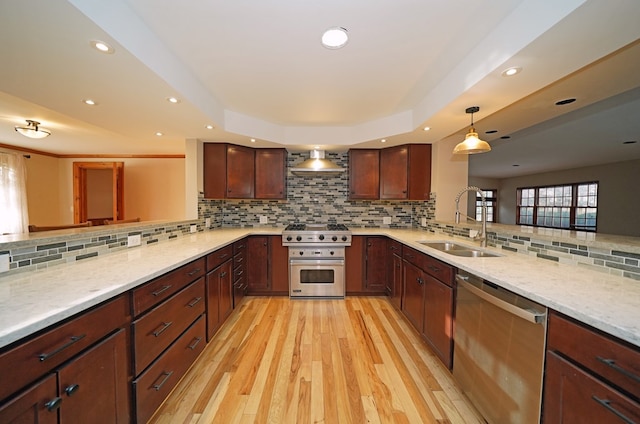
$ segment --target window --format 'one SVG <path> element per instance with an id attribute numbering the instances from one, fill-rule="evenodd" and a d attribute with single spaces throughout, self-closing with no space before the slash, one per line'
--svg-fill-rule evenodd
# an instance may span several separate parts
<path id="1" fill-rule="evenodd" d="M 8 153 L 0 153 L 0 234 L 10 234 L 28 232 L 28 226 L 27 203 L 26 194 L 26 170 L 23 156 L 18 154 Z"/>
<path id="2" fill-rule="evenodd" d="M 487 206 L 487 222 L 496 222 L 497 202 L 497 189 L 482 189 L 483 194 L 485 198 Z M 482 218 L 482 200 L 480 194 L 476 192 L 476 215 L 475 220 L 481 222 Z"/>
<path id="3" fill-rule="evenodd" d="M 517 188 L 517 224 L 556 228 L 562 228 L 596 232 L 597 206 L 598 182 L 593 182 L 557 186 Z"/>

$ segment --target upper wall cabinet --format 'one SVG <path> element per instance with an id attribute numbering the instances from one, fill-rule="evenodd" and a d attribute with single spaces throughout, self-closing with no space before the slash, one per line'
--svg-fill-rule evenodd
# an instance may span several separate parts
<path id="1" fill-rule="evenodd" d="M 431 184 L 431 144 L 409 144 L 382 149 L 353 149 L 349 151 L 349 199 L 417 200 L 429 200 Z"/>
<path id="2" fill-rule="evenodd" d="M 379 177 L 380 173 L 379 169 L 380 151 L 376 149 L 357 149 L 349 151 L 349 199 L 379 199 Z"/>
<path id="3" fill-rule="evenodd" d="M 204 172 L 204 197 L 211 199 L 250 199 L 254 198 L 263 199 L 286 199 L 286 149 L 257 149 L 229 144 L 219 143 L 205 143 L 203 148 Z"/>
<path id="4" fill-rule="evenodd" d="M 380 153 L 380 199 L 423 200 L 428 200 L 430 195 L 431 175 L 431 144 L 411 144 L 382 149 Z"/>

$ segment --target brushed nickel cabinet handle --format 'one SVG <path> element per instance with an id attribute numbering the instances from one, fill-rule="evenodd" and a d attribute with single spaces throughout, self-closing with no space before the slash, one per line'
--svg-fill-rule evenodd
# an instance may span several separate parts
<path id="1" fill-rule="evenodd" d="M 194 350 L 197 346 L 202 340 L 202 337 L 195 338 L 192 344 L 188 346 L 189 349 Z"/>
<path id="2" fill-rule="evenodd" d="M 85 337 L 86 333 L 78 336 L 71 336 L 70 341 L 59 347 L 53 351 L 49 353 L 45 353 L 38 355 L 40 362 L 42 362 L 68 348 Z"/>
<path id="3" fill-rule="evenodd" d="M 155 337 L 159 337 L 164 331 L 172 325 L 172 322 L 162 322 L 161 327 L 157 330 L 152 333 Z"/>
<path id="4" fill-rule="evenodd" d="M 171 376 L 173 373 L 173 371 L 169 372 L 163 372 L 160 377 L 162 380 L 158 384 L 154 384 L 152 387 L 157 391 L 159 391 L 161 388 Z"/>
<path id="5" fill-rule="evenodd" d="M 72 395 L 77 391 L 79 390 L 79 385 L 77 384 L 72 384 L 64 389 L 64 391 L 67 396 L 71 396 Z"/>
<path id="6" fill-rule="evenodd" d="M 621 412 L 616 409 L 612 406 L 611 405 L 609 400 L 605 399 L 601 399 L 594 395 L 592 395 L 592 399 L 611 412 L 626 423 L 629 424 L 636 424 L 635 422 L 627 417 Z"/>
<path id="7" fill-rule="evenodd" d="M 57 397 L 45 403 L 44 405 L 48 411 L 52 412 L 58 409 L 59 408 L 63 398 Z"/>
<path id="8" fill-rule="evenodd" d="M 197 297 L 188 304 L 189 307 L 193 307 L 202 300 L 202 297 Z"/>
<path id="9" fill-rule="evenodd" d="M 200 272 L 200 268 L 198 268 L 188 273 L 188 276 L 192 276 Z"/>
<path id="10" fill-rule="evenodd" d="M 157 297 L 158 296 L 164 292 L 172 287 L 172 285 L 166 285 L 156 291 L 152 292 L 152 295 Z"/>
<path id="11" fill-rule="evenodd" d="M 636 382 L 640 382 L 640 376 L 636 375 L 629 371 L 621 367 L 615 363 L 615 360 L 611 359 L 606 359 L 599 356 L 597 356 L 596 359 L 601 362 L 617 371 L 618 372 L 636 381 Z"/>

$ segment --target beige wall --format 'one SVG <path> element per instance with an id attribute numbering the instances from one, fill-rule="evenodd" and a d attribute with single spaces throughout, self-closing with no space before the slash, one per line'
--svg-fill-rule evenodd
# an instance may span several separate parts
<path id="1" fill-rule="evenodd" d="M 446 140 L 432 144 L 432 190 L 436 195 L 436 209 L 435 220 L 445 222 L 453 222 L 455 213 L 455 198 L 458 192 L 467 186 L 468 172 L 468 155 L 453 155 L 452 152 L 455 146 L 460 140 Z M 462 198 L 460 203 L 461 211 L 466 210 L 466 199 Z"/>
<path id="2" fill-rule="evenodd" d="M 185 160 L 181 158 L 162 159 L 154 158 L 126 158 L 102 159 L 84 158 L 64 159 L 30 153 L 31 158 L 26 161 L 27 169 L 27 190 L 30 224 L 42 226 L 68 224 L 73 223 L 73 162 L 106 161 L 115 161 L 124 162 L 125 208 L 125 218 L 139 218 L 144 221 L 167 220 L 185 220 Z"/>
<path id="3" fill-rule="evenodd" d="M 598 216 L 597 225 L 599 233 L 634 236 L 640 236 L 640 196 L 638 196 L 638 181 L 640 181 L 640 160 L 634 160 L 590 167 L 578 168 L 569 170 L 539 174 L 500 180 L 498 207 L 499 223 L 514 225 L 515 221 L 516 190 L 520 187 L 552 185 L 569 183 L 599 181 L 598 210 Z"/>

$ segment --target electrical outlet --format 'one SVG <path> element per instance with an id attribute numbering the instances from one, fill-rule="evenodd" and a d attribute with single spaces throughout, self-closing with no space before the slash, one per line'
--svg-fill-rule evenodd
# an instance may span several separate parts
<path id="1" fill-rule="evenodd" d="M 206 218 L 205 221 L 205 228 L 209 229 L 211 226 L 211 218 Z"/>
<path id="2" fill-rule="evenodd" d="M 259 218 L 259 223 L 262 224 L 267 224 L 268 222 L 268 217 L 264 215 L 260 215 Z"/>
<path id="3" fill-rule="evenodd" d="M 421 225 L 422 227 L 426 227 L 427 226 L 427 222 L 426 217 L 422 217 L 421 220 Z"/>
<path id="4" fill-rule="evenodd" d="M 391 217 L 383 217 L 383 224 L 389 225 L 390 223 L 391 225 Z"/>
<path id="5" fill-rule="evenodd" d="M 127 241 L 127 246 L 130 247 L 139 246 L 141 243 L 141 235 L 139 234 L 135 235 L 132 235 L 128 236 Z"/>
<path id="6" fill-rule="evenodd" d="M 470 238 L 474 238 L 477 237 L 477 236 L 479 232 L 476 230 L 474 230 L 470 229 L 469 232 L 469 236 Z"/>
<path id="7" fill-rule="evenodd" d="M 190 233 L 196 233 L 197 231 L 197 226 L 196 224 L 192 224 L 190 227 Z"/>
<path id="8" fill-rule="evenodd" d="M 9 271 L 10 267 L 9 263 L 10 263 L 8 254 L 2 254 L 4 255 L 0 255 L 0 273 Z"/>

